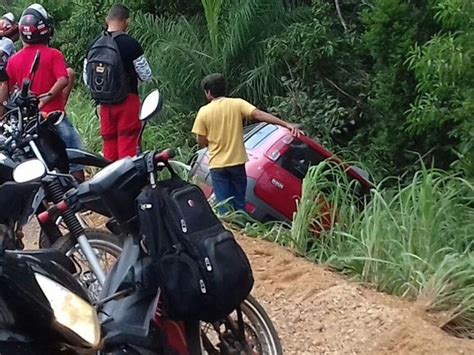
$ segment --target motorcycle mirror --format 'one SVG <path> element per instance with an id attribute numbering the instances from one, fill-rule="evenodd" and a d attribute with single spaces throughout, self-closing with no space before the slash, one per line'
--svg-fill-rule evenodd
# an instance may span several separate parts
<path id="1" fill-rule="evenodd" d="M 158 90 L 154 90 L 147 96 L 143 102 L 140 113 L 139 117 L 140 121 L 147 121 L 159 112 L 160 112 L 163 106 L 163 98 L 161 94 L 160 94 Z"/>
<path id="2" fill-rule="evenodd" d="M 37 159 L 33 159 L 24 162 L 20 164 L 14 169 L 13 174 L 13 178 L 15 182 L 20 183 L 24 183 L 36 180 L 43 177 L 45 175 L 46 171 L 45 165 L 41 161 Z"/>

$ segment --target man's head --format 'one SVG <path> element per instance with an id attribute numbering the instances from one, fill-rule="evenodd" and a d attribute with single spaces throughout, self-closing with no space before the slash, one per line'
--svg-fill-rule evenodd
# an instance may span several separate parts
<path id="1" fill-rule="evenodd" d="M 109 31 L 120 31 L 124 32 L 127 30 L 129 23 L 130 10 L 124 5 L 120 4 L 115 4 L 110 9 L 106 18 L 106 21 Z"/>
<path id="2" fill-rule="evenodd" d="M 215 98 L 225 96 L 226 94 L 226 88 L 225 79 L 223 75 L 219 73 L 215 73 L 205 77 L 201 82 L 201 86 L 203 90 L 208 101 L 210 101 Z"/>

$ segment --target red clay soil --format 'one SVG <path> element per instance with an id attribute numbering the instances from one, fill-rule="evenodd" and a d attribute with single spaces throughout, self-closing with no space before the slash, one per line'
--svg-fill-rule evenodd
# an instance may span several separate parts
<path id="1" fill-rule="evenodd" d="M 323 267 L 308 262 L 285 249 L 268 242 L 240 237 L 239 241 L 247 253 L 251 261 L 256 282 L 253 293 L 264 306 L 276 326 L 286 354 L 460 354 L 474 354 L 474 341 L 458 339 L 447 334 L 434 324 L 434 317 L 425 313 L 418 305 L 388 295 L 382 294 L 347 280 Z"/>

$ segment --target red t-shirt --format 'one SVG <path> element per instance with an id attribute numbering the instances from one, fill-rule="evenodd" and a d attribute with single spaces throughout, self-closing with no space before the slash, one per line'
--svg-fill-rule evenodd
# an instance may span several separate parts
<path id="1" fill-rule="evenodd" d="M 56 49 L 43 45 L 30 45 L 25 47 L 9 59 L 6 70 L 9 80 L 9 86 L 11 91 L 16 86 L 20 89 L 24 78 L 28 78 L 33 61 L 37 51 L 40 51 L 40 58 L 37 70 L 34 76 L 33 84 L 31 90 L 34 94 L 39 95 L 47 93 L 53 87 L 57 80 L 63 77 L 68 77 L 67 73 L 67 69 L 64 57 L 61 52 Z M 65 105 L 62 95 L 57 95 L 42 108 L 43 112 L 47 113 L 55 111 L 64 111 Z"/>

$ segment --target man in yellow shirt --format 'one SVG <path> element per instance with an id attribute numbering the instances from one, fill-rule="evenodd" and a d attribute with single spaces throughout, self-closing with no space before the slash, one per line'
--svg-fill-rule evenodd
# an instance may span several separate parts
<path id="1" fill-rule="evenodd" d="M 212 74 L 202 79 L 201 86 L 209 103 L 200 109 L 195 120 L 192 131 L 197 137 L 198 144 L 203 147 L 208 147 L 210 160 L 209 165 L 214 193 L 218 202 L 222 202 L 231 199 L 231 205 L 236 210 L 245 210 L 245 197 L 247 182 L 247 177 L 245 169 L 247 158 L 243 137 L 243 122 L 245 118 L 252 118 L 256 120 L 282 126 L 291 130 L 292 134 L 297 136 L 301 133 L 297 127 L 257 108 L 243 99 L 225 97 L 226 91 L 225 78 L 220 74 Z"/>

